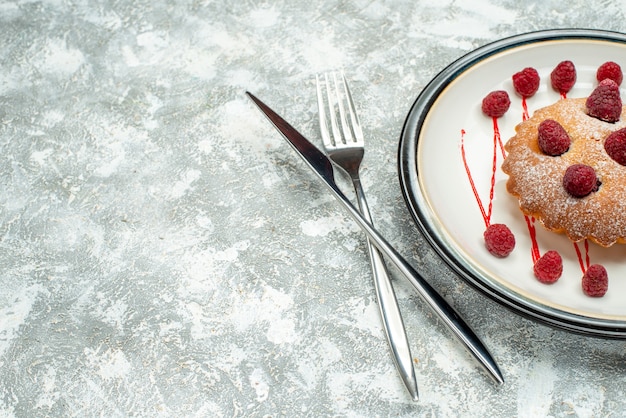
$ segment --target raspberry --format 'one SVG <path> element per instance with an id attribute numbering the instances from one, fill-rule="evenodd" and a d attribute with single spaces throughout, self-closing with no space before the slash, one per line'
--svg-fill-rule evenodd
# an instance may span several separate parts
<path id="1" fill-rule="evenodd" d="M 599 186 L 599 182 L 596 176 L 595 171 L 592 167 L 584 164 L 575 164 L 568 167 L 563 178 L 563 186 L 569 194 L 575 197 L 583 197 L 594 191 L 597 191 Z"/>
<path id="2" fill-rule="evenodd" d="M 507 92 L 502 90 L 498 90 L 489 93 L 482 101 L 482 109 L 483 113 L 490 117 L 497 118 L 501 117 L 508 109 L 510 105 L 510 100 Z"/>
<path id="3" fill-rule="evenodd" d="M 587 296 L 596 297 L 603 297 L 608 289 L 608 274 L 605 268 L 602 265 L 594 264 L 589 266 L 582 279 L 582 287 L 583 291 Z"/>
<path id="4" fill-rule="evenodd" d="M 538 144 L 541 150 L 546 154 L 552 156 L 557 156 L 563 154 L 569 149 L 571 142 L 569 135 L 562 126 L 558 122 L 551 119 L 546 119 L 539 124 L 538 131 Z"/>
<path id="5" fill-rule="evenodd" d="M 616 84 L 621 85 L 623 78 L 621 67 L 617 63 L 609 61 L 602 64 L 598 69 L 596 74 L 596 78 L 598 82 L 600 82 L 607 78 L 612 80 L 616 82 Z"/>
<path id="6" fill-rule="evenodd" d="M 603 121 L 614 123 L 618 121 L 620 117 L 622 109 L 622 103 L 618 84 L 614 81 L 610 79 L 603 79 L 587 99 L 586 104 L 588 115 Z"/>
<path id="7" fill-rule="evenodd" d="M 561 256 L 557 251 L 551 250 L 543 255 L 534 265 L 534 273 L 536 278 L 541 282 L 547 284 L 551 284 L 557 281 L 561 276 L 563 269 L 563 265 Z"/>
<path id="8" fill-rule="evenodd" d="M 614 160 L 618 163 L 622 165 L 626 165 L 626 127 L 617 131 L 611 133 L 605 140 L 604 147 L 608 155 Z"/>
<path id="9" fill-rule="evenodd" d="M 503 224 L 492 224 L 484 231 L 484 238 L 487 249 L 494 256 L 501 258 L 508 256 L 513 250 L 515 246 L 515 237 L 509 228 Z"/>
<path id="10" fill-rule="evenodd" d="M 540 78 L 538 73 L 535 69 L 531 67 L 526 67 L 522 71 L 515 73 L 512 77 L 513 85 L 516 92 L 521 96 L 525 98 L 533 96 L 537 91 L 539 87 L 540 82 Z"/>
<path id="11" fill-rule="evenodd" d="M 577 77 L 576 70 L 574 65 L 571 61 L 567 60 L 559 63 L 550 74 L 551 83 L 553 88 L 558 91 L 562 94 L 569 92 L 574 85 Z"/>

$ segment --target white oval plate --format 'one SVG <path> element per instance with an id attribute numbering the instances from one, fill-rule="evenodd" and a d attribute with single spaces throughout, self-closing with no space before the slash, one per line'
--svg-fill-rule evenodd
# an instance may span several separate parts
<path id="1" fill-rule="evenodd" d="M 479 48 L 449 65 L 426 86 L 413 105 L 405 121 L 399 145 L 399 176 L 406 203 L 418 226 L 439 254 L 461 276 L 489 296 L 518 313 L 557 327 L 589 335 L 626 339 L 626 245 L 616 245 L 607 249 L 590 243 L 587 252 L 583 243 L 577 245 L 584 261 L 588 254 L 590 264 L 598 263 L 606 266 L 609 276 L 609 290 L 603 298 L 592 298 L 583 294 L 581 287 L 583 271 L 574 244 L 564 236 L 545 231 L 536 221 L 537 241 L 541 255 L 553 248 L 563 256 L 564 268 L 562 277 L 553 285 L 542 284 L 533 276 L 531 252 L 532 243 L 528 227 L 515 198 L 506 192 L 507 176 L 499 169 L 503 156 L 499 156 L 491 223 L 506 223 L 516 236 L 516 248 L 508 257 L 500 259 L 489 254 L 485 248 L 483 237 L 485 224 L 464 167 L 460 145 L 463 131 L 468 166 L 482 202 L 487 206 L 492 172 L 494 127 L 492 120 L 481 113 L 481 100 L 492 90 L 507 90 L 511 99 L 511 106 L 506 114 L 497 120 L 503 143 L 513 136 L 515 126 L 522 121 L 522 101 L 513 89 L 511 75 L 528 66 L 538 69 L 541 79 L 539 91 L 526 101 L 529 113 L 560 100 L 560 95 L 550 87 L 549 74 L 560 61 L 571 60 L 577 68 L 577 82 L 566 97 L 587 97 L 597 84 L 595 77 L 598 66 L 607 61 L 616 61 L 626 72 L 626 35 L 612 32 L 589 30 L 552 30 L 525 34 L 504 39 Z"/>

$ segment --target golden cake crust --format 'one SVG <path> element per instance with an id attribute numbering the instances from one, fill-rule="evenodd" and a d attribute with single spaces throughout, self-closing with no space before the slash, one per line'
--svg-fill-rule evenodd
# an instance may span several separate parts
<path id="1" fill-rule="evenodd" d="M 626 127 L 626 106 L 622 108 L 620 120 L 614 124 L 602 121 L 586 115 L 585 98 L 573 99 L 567 98 L 538 110 L 527 120 L 516 126 L 516 134 L 504 146 L 508 154 L 501 168 L 509 177 L 507 184 L 507 191 L 518 198 L 520 208 L 524 214 L 535 218 L 548 230 L 566 234 L 571 241 L 588 239 L 602 246 L 610 246 L 616 243 L 626 243 L 626 168 L 609 157 L 604 148 L 604 140 L 610 133 Z M 565 171 L 569 166 L 579 163 L 589 165 L 595 169 L 597 177 L 601 184 L 598 190 L 582 198 L 573 197 L 567 193 L 562 182 Z M 556 157 L 544 154 L 538 146 L 538 126 L 545 119 L 552 119 L 560 123 L 570 136 L 571 144 L 568 152 Z"/>

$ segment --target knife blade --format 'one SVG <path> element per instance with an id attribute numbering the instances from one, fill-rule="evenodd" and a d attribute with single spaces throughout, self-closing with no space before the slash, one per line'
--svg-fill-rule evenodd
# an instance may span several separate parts
<path id="1" fill-rule="evenodd" d="M 443 323 L 452 333 L 469 353 L 473 356 L 492 379 L 499 384 L 504 383 L 504 378 L 495 360 L 478 336 L 456 311 L 386 240 L 361 214 L 339 188 L 334 179 L 334 171 L 331 161 L 318 149 L 292 126 L 263 102 L 250 92 L 245 93 L 315 173 L 366 234 L 374 245 L 386 256 L 412 285 L 420 296 L 432 309 Z"/>

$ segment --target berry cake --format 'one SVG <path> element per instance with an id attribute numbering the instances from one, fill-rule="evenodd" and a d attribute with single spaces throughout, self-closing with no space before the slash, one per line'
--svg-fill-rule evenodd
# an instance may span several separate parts
<path id="1" fill-rule="evenodd" d="M 501 168 L 509 177 L 506 187 L 509 193 L 517 197 L 523 213 L 541 222 L 546 229 L 565 234 L 574 242 L 587 239 L 607 248 L 615 243 L 626 243 L 626 106 L 622 106 L 618 84 L 610 79 L 603 79 L 588 98 L 564 98 L 551 105 L 538 110 L 528 119 L 517 125 L 515 135 L 504 145 L 508 154 Z"/>

